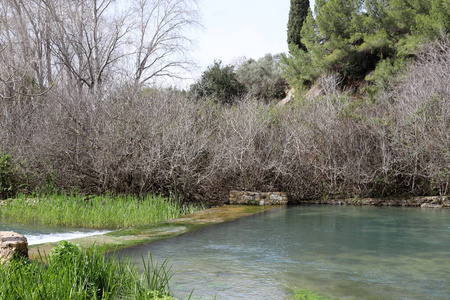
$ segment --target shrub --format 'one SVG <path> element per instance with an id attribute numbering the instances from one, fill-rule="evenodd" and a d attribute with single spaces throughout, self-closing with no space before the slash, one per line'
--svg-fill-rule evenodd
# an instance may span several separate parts
<path id="1" fill-rule="evenodd" d="M 18 180 L 17 177 L 17 171 L 14 165 L 10 154 L 4 153 L 0 151 L 0 198 L 7 198 L 13 196 L 17 191 Z"/>
<path id="2" fill-rule="evenodd" d="M 230 65 L 223 67 L 221 61 L 215 61 L 213 65 L 209 66 L 197 83 L 191 86 L 191 92 L 192 92 L 203 98 L 207 98 L 224 104 L 230 104 L 234 103 L 235 99 L 245 94 L 246 90 L 245 86 L 238 80 L 234 67 Z"/>
<path id="3" fill-rule="evenodd" d="M 49 263 L 52 264 L 64 263 L 67 258 L 73 258 L 77 257 L 82 254 L 81 247 L 77 244 L 72 243 L 64 240 L 59 243 L 56 247 L 52 248 L 49 254 Z"/>
<path id="4" fill-rule="evenodd" d="M 450 41 L 443 37 L 435 43 L 430 43 L 406 71 L 390 81 L 389 76 L 395 72 L 395 63 L 382 63 L 375 77 L 383 87 L 372 99 L 357 98 L 341 92 L 343 75 L 334 73 L 318 78 L 325 94 L 315 99 L 306 98 L 284 107 L 275 107 L 254 99 L 238 101 L 233 105 L 222 105 L 213 101 L 197 101 L 180 93 L 157 90 L 147 93 L 137 93 L 124 88 L 111 93 L 109 97 L 100 100 L 91 95 L 80 93 L 75 97 L 55 88 L 45 95 L 45 100 L 31 110 L 29 106 L 13 105 L 6 101 L 0 103 L 1 111 L 8 111 L 0 120 L 0 142 L 5 152 L 14 154 L 14 160 L 27 161 L 17 173 L 54 174 L 52 181 L 56 187 L 67 190 L 77 188 L 84 193 L 121 193 L 174 195 L 176 199 L 191 200 L 226 201 L 230 189 L 279 190 L 291 193 L 294 199 L 351 196 L 382 196 L 406 194 L 449 194 L 449 112 L 448 57 Z"/>
<path id="5" fill-rule="evenodd" d="M 268 102 L 272 100 L 284 98 L 287 87 L 286 81 L 281 75 L 281 67 L 279 66 L 280 60 L 280 55 L 273 56 L 269 54 L 257 60 L 250 59 L 241 64 L 236 71 L 237 77 L 240 82 L 245 85 L 246 89 L 250 96 Z"/>

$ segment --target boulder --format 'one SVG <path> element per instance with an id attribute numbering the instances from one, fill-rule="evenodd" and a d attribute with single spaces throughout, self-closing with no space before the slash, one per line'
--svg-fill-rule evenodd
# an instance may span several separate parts
<path id="1" fill-rule="evenodd" d="M 239 191 L 230 191 L 230 199 L 229 204 L 240 205 L 244 204 L 253 205 L 286 205 L 288 202 L 288 198 L 286 193 L 280 192 L 261 192 Z"/>
<path id="2" fill-rule="evenodd" d="M 0 231 L 0 263 L 2 264 L 8 261 L 13 258 L 21 257 L 28 258 L 28 243 L 26 237 L 21 234 L 15 232 L 9 231 Z"/>

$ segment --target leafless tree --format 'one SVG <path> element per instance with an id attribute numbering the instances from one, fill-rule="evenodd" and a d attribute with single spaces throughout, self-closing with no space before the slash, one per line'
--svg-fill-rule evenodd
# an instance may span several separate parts
<path id="1" fill-rule="evenodd" d="M 71 89 L 87 89 L 97 94 L 108 89 L 110 84 L 122 80 L 130 80 L 136 86 L 149 82 L 156 78 L 167 76 L 179 76 L 179 71 L 190 67 L 187 51 L 191 42 L 186 33 L 192 26 L 198 25 L 197 5 L 195 0 L 141 0 L 137 1 L 103 0 L 77 0 L 73 1 L 55 0 L 0 0 L 0 46 L 7 49 L 10 71 L 15 77 L 26 69 L 28 76 L 40 86 L 49 86 L 55 84 L 67 86 Z"/>
<path id="2" fill-rule="evenodd" d="M 176 77 L 180 75 L 176 71 L 184 70 L 190 66 L 189 60 L 186 54 L 192 41 L 185 34 L 186 30 L 199 25 L 198 21 L 197 6 L 196 0 L 138 0 L 134 8 L 134 12 L 137 21 L 135 24 L 137 36 L 132 44 L 135 50 L 133 53 L 136 67 L 134 74 L 134 78 L 135 84 L 141 84 L 149 81 L 157 77 L 167 76 Z"/>
<path id="3" fill-rule="evenodd" d="M 43 0 L 51 17 L 52 34 L 51 48 L 57 62 L 63 65 L 67 77 L 80 86 L 86 86 L 91 90 L 98 92 L 101 88 L 108 71 L 122 58 L 127 55 L 121 51 L 121 46 L 126 42 L 125 36 L 130 32 L 130 27 L 127 23 L 128 13 L 122 10 L 111 12 L 117 5 L 114 0 L 65 1 L 55 0 Z"/>

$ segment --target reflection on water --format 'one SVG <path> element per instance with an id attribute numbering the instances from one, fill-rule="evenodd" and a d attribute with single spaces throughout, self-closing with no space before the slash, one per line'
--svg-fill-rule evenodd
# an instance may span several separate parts
<path id="1" fill-rule="evenodd" d="M 89 236 L 103 234 L 111 231 L 100 230 L 96 230 L 79 228 L 72 228 L 62 227 L 22 224 L 7 223 L 0 220 L 0 231 L 13 231 L 24 235 L 27 239 L 29 245 L 33 245 L 45 243 L 54 242 Z"/>
<path id="2" fill-rule="evenodd" d="M 266 213 L 211 227 L 178 237 L 120 251 L 119 255 L 131 255 L 137 264 L 141 262 L 141 255 L 151 251 L 154 259 L 161 261 L 169 257 L 176 273 L 171 282 L 171 288 L 177 297 L 184 298 L 194 289 L 194 295 L 211 300 L 216 294 L 218 299 L 288 299 L 293 297 L 292 289 L 309 289 L 336 299 L 450 299 L 450 211 L 441 209 L 368 207 L 312 206 L 297 206 L 286 208 L 280 208 Z"/>

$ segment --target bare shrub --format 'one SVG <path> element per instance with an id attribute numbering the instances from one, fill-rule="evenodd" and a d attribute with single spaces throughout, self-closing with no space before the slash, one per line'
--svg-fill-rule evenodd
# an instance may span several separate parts
<path id="1" fill-rule="evenodd" d="M 396 116 L 395 126 L 392 130 L 395 138 L 394 143 L 395 149 L 398 153 L 399 162 L 401 166 L 399 171 L 405 178 L 412 191 L 418 191 L 422 193 L 430 192 L 436 189 L 442 194 L 449 194 L 450 172 L 450 86 L 448 82 L 450 71 L 450 41 L 448 37 L 442 35 L 441 39 L 424 47 L 417 60 L 408 70 L 407 74 L 395 90 L 395 104 L 392 108 L 392 113 Z"/>
<path id="2" fill-rule="evenodd" d="M 179 91 L 144 90 L 122 87 L 109 91 L 109 96 L 100 99 L 89 92 L 66 90 L 56 87 L 44 95 L 24 96 L 18 101 L 9 99 L 0 103 L 0 151 L 8 155 L 17 169 L 23 184 L 30 189 L 52 186 L 67 190 L 76 189 L 91 193 L 152 193 L 173 194 L 185 200 L 206 199 L 210 202 L 225 202 L 230 189 L 271 191 L 276 190 L 289 192 L 295 199 L 315 199 L 323 197 L 380 196 L 407 194 L 448 194 L 450 157 L 450 88 L 447 83 L 450 70 L 450 43 L 446 38 L 426 47 L 394 90 L 380 95 L 376 101 L 350 98 L 336 90 L 336 79 L 330 78 L 328 94 L 315 99 L 308 99 L 283 107 L 275 107 L 247 98 L 229 107 L 212 101 L 195 101 Z"/>

